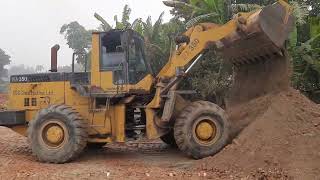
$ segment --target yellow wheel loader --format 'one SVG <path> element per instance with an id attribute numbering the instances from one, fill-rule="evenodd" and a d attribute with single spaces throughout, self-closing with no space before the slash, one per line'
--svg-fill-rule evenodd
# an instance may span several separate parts
<path id="1" fill-rule="evenodd" d="M 112 30 L 108 32 L 93 32 L 92 37 L 92 52 L 90 72 L 77 72 L 61 73 L 57 72 L 57 54 L 59 46 L 52 47 L 51 73 L 16 75 L 10 77 L 10 84 L 8 109 L 0 113 L 0 125 L 8 127 L 21 134 L 28 137 L 32 151 L 41 162 L 58 163 L 64 163 L 76 159 L 86 146 L 100 147 L 107 143 L 117 142 L 121 143 L 142 138 L 154 139 L 161 138 L 164 142 L 177 147 L 188 156 L 198 159 L 213 155 L 225 147 L 230 139 L 230 126 L 225 111 L 214 103 L 203 101 L 190 102 L 184 99 L 183 95 L 191 92 L 182 89 L 178 89 L 178 85 L 207 51 L 212 46 L 221 53 L 225 60 L 233 64 L 236 68 L 250 66 L 260 62 L 271 61 L 273 56 L 283 56 L 284 44 L 293 26 L 292 8 L 286 2 L 281 0 L 276 3 L 255 11 L 247 13 L 239 13 L 230 21 L 223 25 L 205 23 L 194 26 L 176 38 L 177 48 L 167 63 L 157 75 L 153 74 L 149 64 L 145 57 L 143 38 L 137 33 L 131 30 Z"/>

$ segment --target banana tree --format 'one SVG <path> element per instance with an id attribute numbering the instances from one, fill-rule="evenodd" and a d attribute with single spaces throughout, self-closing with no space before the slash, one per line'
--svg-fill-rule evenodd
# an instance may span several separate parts
<path id="1" fill-rule="evenodd" d="M 171 12 L 179 18 L 183 18 L 184 20 L 188 21 L 198 16 L 202 16 L 204 18 L 209 19 L 217 23 L 223 23 L 224 19 L 224 15 L 223 11 L 224 3 L 222 0 L 189 0 L 188 2 L 180 1 L 163 1 L 163 2 L 166 6 L 171 7 L 173 8 Z"/>
<path id="2" fill-rule="evenodd" d="M 107 32 L 113 29 L 132 29 L 140 33 L 141 34 L 143 34 L 143 30 L 142 19 L 140 18 L 135 19 L 133 22 L 134 23 L 130 23 L 131 8 L 127 5 L 125 5 L 123 9 L 121 20 L 121 21 L 118 20 L 118 16 L 116 15 L 114 16 L 115 26 L 114 28 L 101 16 L 97 13 L 94 14 L 94 16 L 97 20 L 101 22 L 100 29 Z"/>
<path id="3" fill-rule="evenodd" d="M 238 4 L 234 3 L 230 0 L 191 0 L 187 1 L 181 0 L 180 1 L 176 0 L 172 0 L 170 1 L 163 1 L 164 4 L 169 7 L 172 7 L 171 13 L 178 18 L 182 18 L 190 25 L 202 21 L 213 22 L 221 24 L 225 23 L 230 17 L 231 19 L 232 14 L 239 12 L 248 11 L 259 8 L 261 6 L 254 4 Z"/>
<path id="4" fill-rule="evenodd" d="M 168 57 L 170 49 L 169 47 L 172 46 L 165 40 L 166 36 L 163 32 L 163 23 L 162 25 L 164 12 L 162 12 L 159 16 L 155 23 L 152 23 L 152 19 L 150 15 L 147 19 L 146 22 L 142 22 L 143 28 L 143 34 L 145 42 L 146 50 L 146 54 L 152 65 L 153 70 L 154 72 L 158 72 L 162 67 L 166 61 Z"/>
<path id="5" fill-rule="evenodd" d="M 291 51 L 293 68 L 292 83 L 293 87 L 303 92 L 316 102 L 320 102 L 320 33 L 316 35 L 311 39 L 304 43 L 299 46 L 292 47 Z"/>

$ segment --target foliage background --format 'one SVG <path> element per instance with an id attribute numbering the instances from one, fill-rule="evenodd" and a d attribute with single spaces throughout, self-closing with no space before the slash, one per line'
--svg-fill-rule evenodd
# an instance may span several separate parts
<path id="1" fill-rule="evenodd" d="M 9 64 L 10 64 L 10 58 L 11 58 L 10 56 L 6 54 L 4 50 L 0 49 L 0 93 L 2 93 L 6 92 L 7 89 L 6 89 L 8 81 L 8 70 L 4 67 Z"/>

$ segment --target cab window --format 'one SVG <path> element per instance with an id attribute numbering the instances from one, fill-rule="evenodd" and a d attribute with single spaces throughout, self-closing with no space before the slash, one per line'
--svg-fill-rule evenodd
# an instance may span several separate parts
<path id="1" fill-rule="evenodd" d="M 129 67 L 128 65 L 129 75 L 129 83 L 131 84 L 135 84 L 139 82 L 141 80 L 148 74 L 148 70 L 146 65 L 145 60 L 143 45 L 143 41 L 140 39 L 136 37 L 132 39 L 131 39 L 129 43 L 129 55 L 128 59 Z"/>
<path id="2" fill-rule="evenodd" d="M 101 47 L 100 51 L 101 55 L 100 66 L 100 70 L 103 71 L 113 70 L 119 68 L 125 61 L 126 60 L 124 51 L 123 50 L 121 42 L 121 33 L 119 32 L 114 32 L 110 33 L 102 33 L 100 36 Z"/>

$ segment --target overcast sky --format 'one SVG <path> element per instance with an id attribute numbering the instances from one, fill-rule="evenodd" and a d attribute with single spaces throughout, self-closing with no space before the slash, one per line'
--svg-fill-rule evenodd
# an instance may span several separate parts
<path id="1" fill-rule="evenodd" d="M 77 21 L 88 29 L 92 29 L 99 26 L 99 22 L 94 18 L 93 14 L 97 12 L 109 22 L 114 22 L 113 18 L 116 14 L 121 18 L 122 9 L 126 3 L 132 8 L 131 20 L 140 17 L 145 20 L 150 14 L 155 22 L 161 12 L 165 11 L 164 21 L 168 21 L 171 16 L 167 7 L 163 5 L 161 0 L 0 0 L 0 48 L 7 52 L 11 57 L 12 65 L 23 64 L 30 66 L 43 65 L 49 68 L 50 60 L 50 48 L 55 44 L 60 44 L 61 48 L 59 52 L 58 61 L 58 65 L 66 65 L 71 63 L 72 50 L 68 48 L 63 37 L 59 32 L 61 26 L 72 21 Z"/>

